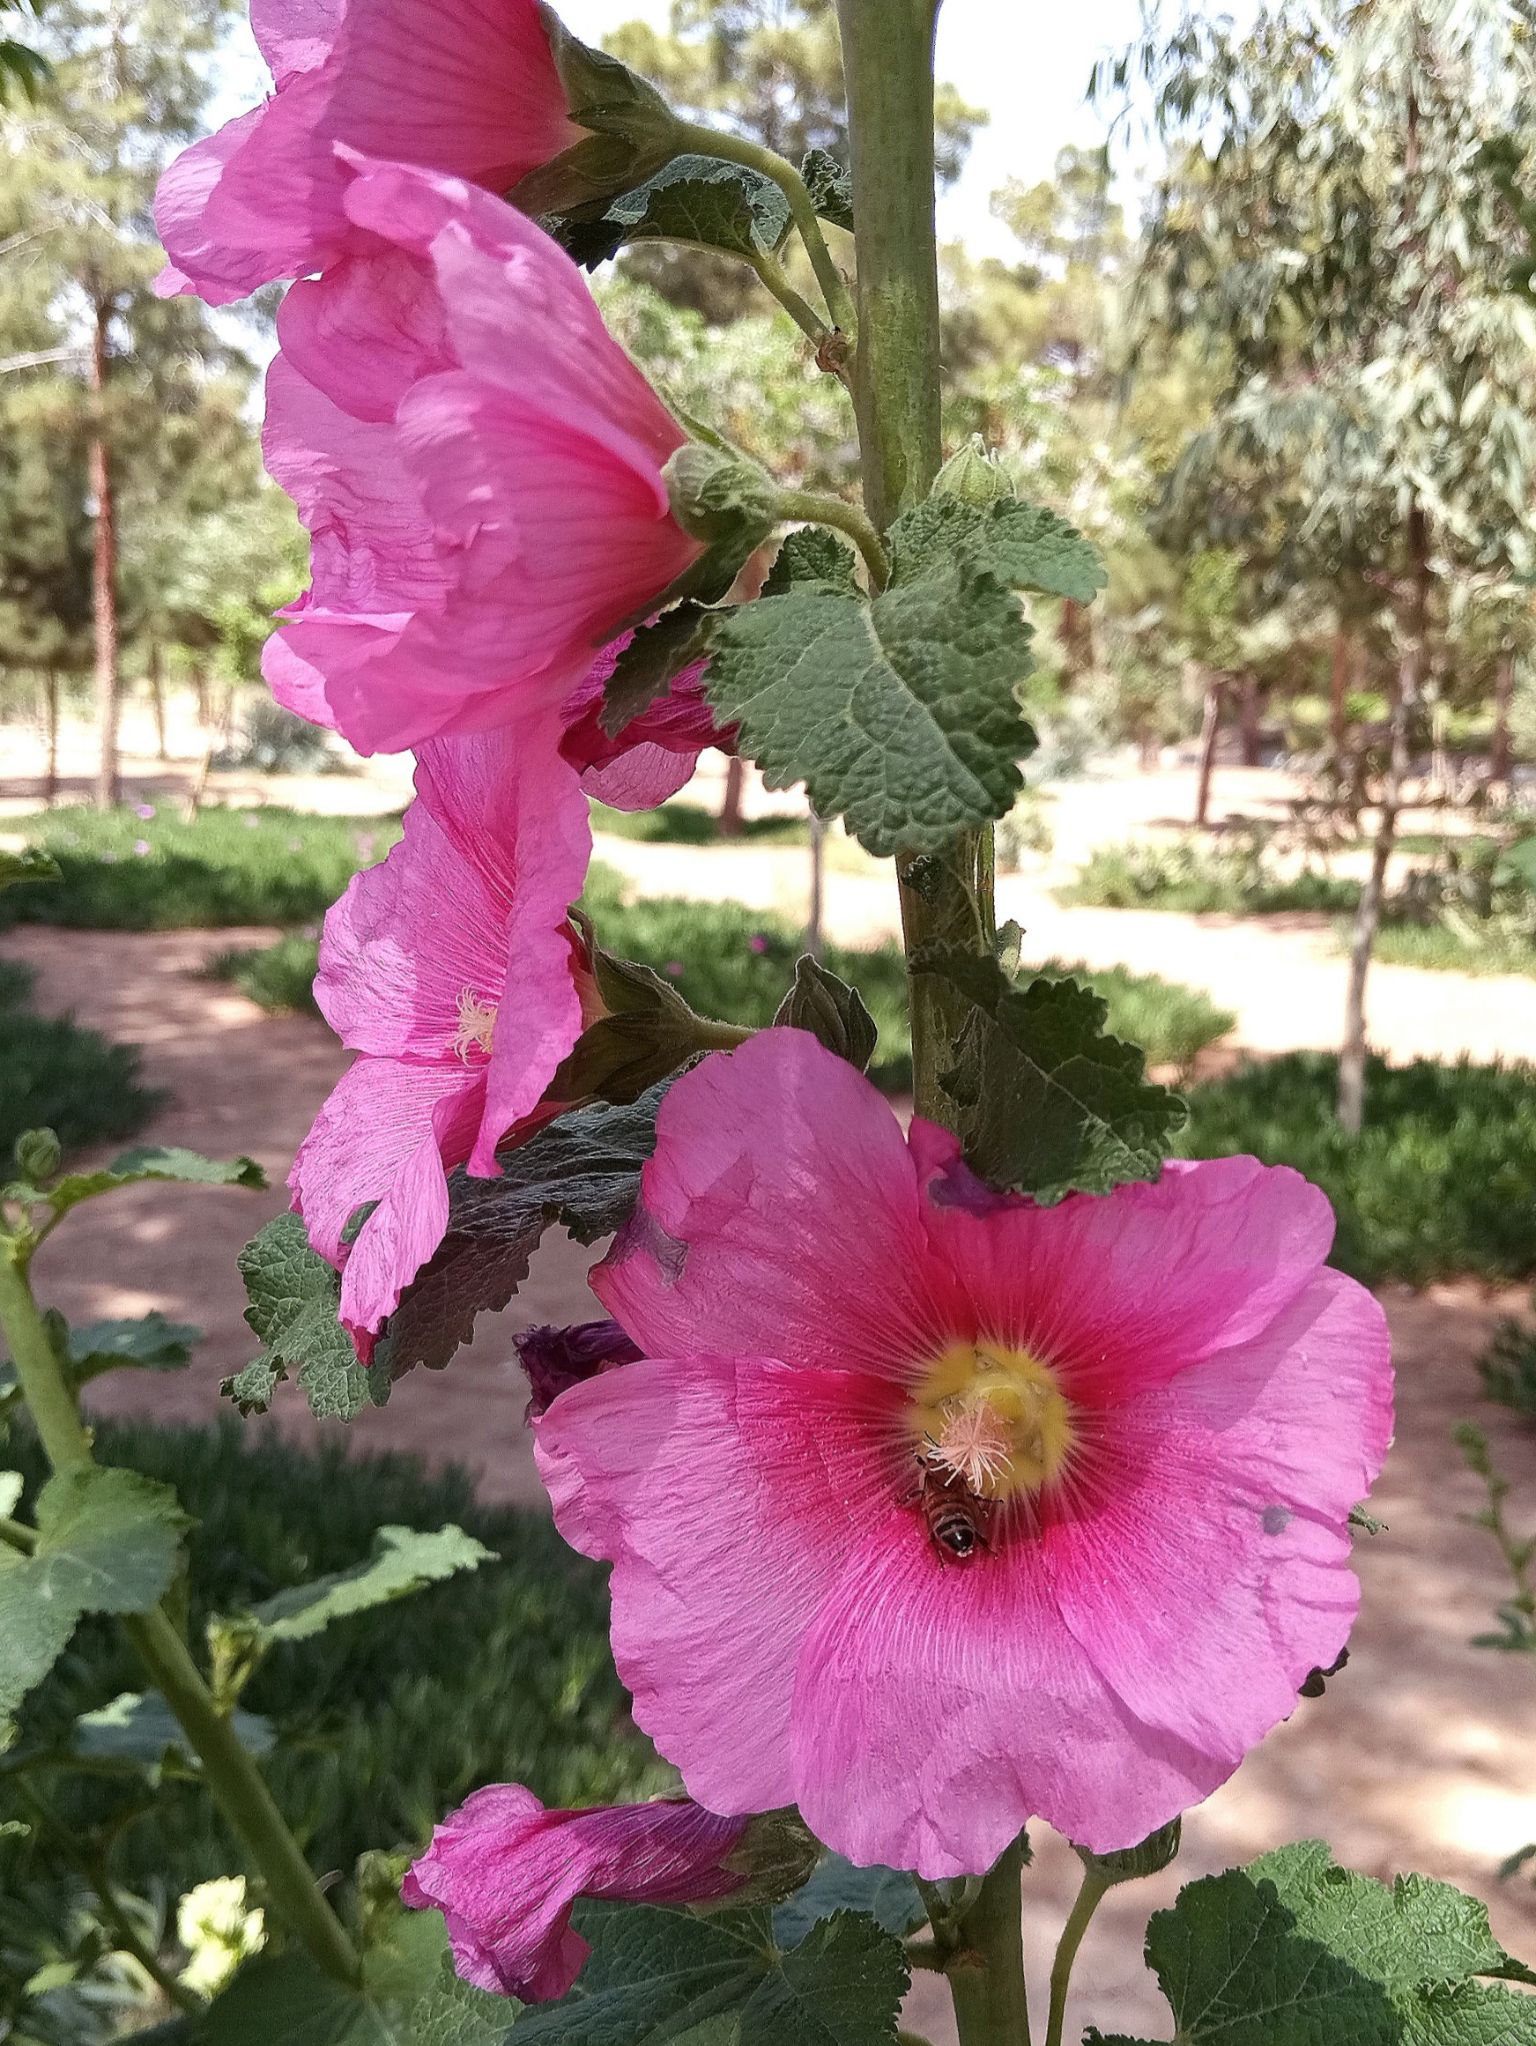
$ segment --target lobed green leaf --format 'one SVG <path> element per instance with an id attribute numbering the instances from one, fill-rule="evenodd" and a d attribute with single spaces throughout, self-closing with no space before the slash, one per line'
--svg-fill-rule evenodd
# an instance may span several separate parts
<path id="1" fill-rule="evenodd" d="M 955 1061 L 940 1081 L 958 1107 L 958 1125 L 969 1162 L 988 1183 L 1051 1203 L 1074 1191 L 1105 1193 L 1119 1183 L 1157 1177 L 1169 1142 L 1188 1113 L 1180 1096 L 1145 1079 L 1143 1055 L 1137 1048 L 1105 1033 L 1106 1003 L 1073 979 L 1038 977 L 1021 987 L 1012 981 L 998 961 L 952 946 L 919 953 L 913 970 L 938 976 L 968 1007 L 955 1048 Z"/>
<path id="2" fill-rule="evenodd" d="M 1014 693 L 1030 669 L 1029 630 L 1010 591 L 946 562 L 868 601 L 829 588 L 798 587 L 732 610 L 716 629 L 706 689 L 721 718 L 740 727 L 740 748 L 758 764 L 770 789 L 803 782 L 820 816 L 844 816 L 850 831 L 875 855 L 938 849 L 961 831 L 1007 813 L 1022 783 L 1017 764 L 1036 743 Z"/>
<path id="3" fill-rule="evenodd" d="M 245 1615 L 262 1645 L 310 1638 L 337 1620 L 395 1600 L 495 1558 L 492 1551 L 454 1525 L 428 1533 L 399 1526 L 383 1526 L 376 1532 L 372 1556 L 348 1570 L 334 1573 L 276 1594 Z"/>
<path id="4" fill-rule="evenodd" d="M 82 1759 L 141 1769 L 156 1779 L 169 1756 L 189 1767 L 197 1767 L 198 1758 L 164 1699 L 158 1694 L 121 1693 L 106 1705 L 78 1716 L 71 1730 L 70 1751 Z M 258 1759 L 271 1751 L 277 1737 L 268 1719 L 237 1709 L 229 1720 L 244 1747 Z"/>
<path id="5" fill-rule="evenodd" d="M 62 1176 L 48 1190 L 46 1199 L 61 1212 L 87 1199 L 136 1183 L 167 1182 L 262 1189 L 267 1183 L 263 1167 L 245 1155 L 230 1161 L 215 1161 L 182 1147 L 138 1146 L 122 1152 L 104 1168 Z"/>
<path id="6" fill-rule="evenodd" d="M 930 574 L 941 564 L 951 563 L 970 573 L 989 577 L 1004 587 L 1088 602 L 1104 587 L 1108 576 L 1098 550 L 1076 529 L 1043 506 L 1007 496 L 983 507 L 948 495 L 935 495 L 900 516 L 889 533 L 893 586 Z"/>
<path id="7" fill-rule="evenodd" d="M 291 1212 L 269 1222 L 240 1254 L 239 1267 L 247 1289 L 246 1319 L 264 1346 L 256 1359 L 221 1387 L 244 1413 L 266 1411 L 278 1386 L 292 1370 L 317 1417 L 350 1420 L 368 1404 L 384 1405 L 389 1391 L 389 1375 L 360 1365 L 351 1339 L 339 1321 L 340 1281 L 334 1268 L 310 1248 L 302 1220 Z"/>

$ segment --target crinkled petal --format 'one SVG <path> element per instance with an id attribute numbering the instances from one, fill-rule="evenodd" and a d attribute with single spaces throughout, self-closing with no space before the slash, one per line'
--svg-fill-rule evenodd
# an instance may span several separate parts
<path id="1" fill-rule="evenodd" d="M 263 213 L 251 214 L 227 189 L 226 174 L 231 160 L 253 139 L 269 109 L 256 107 L 188 147 L 163 171 L 154 198 L 155 231 L 173 259 L 155 285 L 158 295 L 195 294 L 214 307 L 228 305 L 254 291 L 276 274 L 268 265 L 306 264 L 310 244 L 307 223 L 294 224 Z"/>
<path id="2" fill-rule="evenodd" d="M 327 1098 L 297 1155 L 288 1183 L 314 1249 L 343 1268 L 341 1318 L 366 1352 L 368 1340 L 398 1304 L 401 1293 L 440 1243 L 448 1219 L 447 1169 L 465 1160 L 481 1116 L 484 1078 L 456 1062 L 428 1064 L 361 1056 Z M 359 1205 L 378 1202 L 350 1247 L 343 1247 L 343 1232 Z"/>
<path id="3" fill-rule="evenodd" d="M 753 1351 L 794 1363 L 903 1373 L 943 1347 L 958 1309 L 941 1262 L 929 1251 L 918 1207 L 916 1178 L 899 1126 L 886 1100 L 853 1068 L 804 1032 L 773 1028 L 729 1054 L 713 1054 L 672 1086 L 659 1112 L 657 1150 L 644 1169 L 640 1206 L 591 1281 L 601 1301 L 650 1355 Z"/>
<path id="4" fill-rule="evenodd" d="M 581 1895 L 626 1902 L 674 1904 L 712 1900 L 741 1887 L 743 1876 L 723 1866 L 744 1830 L 741 1820 L 721 1819 L 685 1799 L 574 1811 L 546 1811 L 533 1794 L 517 1785 L 493 1785 L 477 1792 L 435 1829 L 430 1847 L 408 1873 L 401 1896 L 412 1907 L 436 1906 L 444 1912 L 459 1974 L 477 1985 L 531 2002 L 553 2001 L 571 1989 L 590 1949 L 570 1925 L 571 1907 Z"/>
<path id="5" fill-rule="evenodd" d="M 635 1717 L 702 1802 L 725 1815 L 769 1810 L 794 1801 L 790 1724 L 796 1651 L 866 1522 L 899 1485 L 900 1452 L 892 1450 L 892 1390 L 884 1381 L 754 1359 L 696 1356 L 681 1364 L 641 1359 L 562 1392 L 536 1425 L 535 1450 L 561 1532 L 581 1552 L 613 1562 L 613 1647 L 619 1674 L 633 1695 Z"/>
<path id="6" fill-rule="evenodd" d="M 299 282 L 284 297 L 276 325 L 283 355 L 298 373 L 351 418 L 375 424 L 392 424 L 397 405 L 416 379 L 453 368 L 441 299 L 434 286 L 429 267 L 420 257 L 381 243 L 333 265 L 322 278 Z"/>
<path id="7" fill-rule="evenodd" d="M 583 892 L 592 839 L 587 808 L 577 777 L 556 752 L 557 728 L 553 722 L 531 723 L 425 745 L 419 758 L 417 782 L 421 797 L 488 898 L 502 949 L 500 976 L 507 995 L 492 1038 L 483 1119 L 470 1162 L 473 1173 L 494 1173 L 496 1146 L 512 1127 L 532 1112 L 582 1032 L 583 1018 L 568 921 L 569 907 Z"/>

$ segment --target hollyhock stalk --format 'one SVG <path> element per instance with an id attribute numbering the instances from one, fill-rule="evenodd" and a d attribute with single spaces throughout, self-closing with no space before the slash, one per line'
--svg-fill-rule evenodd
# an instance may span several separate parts
<path id="1" fill-rule="evenodd" d="M 857 344 L 852 385 L 859 426 L 863 499 L 872 522 L 881 530 L 928 494 L 942 464 L 940 319 L 935 202 L 933 43 L 939 0 L 836 0 L 846 89 L 857 228 Z M 974 925 L 978 909 L 988 937 L 995 867 L 991 831 L 957 839 L 940 887 L 915 887 L 910 863 L 897 863 L 908 985 L 916 1112 L 943 1122 L 945 1100 L 937 1079 L 959 1025 L 955 998 L 935 975 L 913 975 L 909 964 L 920 947 Z M 1000 1857 L 956 1930 L 952 1953 L 961 1964 L 946 1967 L 961 2046 L 1029 2046 L 1030 2030 L 1022 1944 L 1022 1850 L 1017 1844 Z"/>

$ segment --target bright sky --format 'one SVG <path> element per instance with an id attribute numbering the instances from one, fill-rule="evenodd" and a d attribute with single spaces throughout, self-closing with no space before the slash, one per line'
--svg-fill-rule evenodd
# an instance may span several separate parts
<path id="1" fill-rule="evenodd" d="M 1032 182 L 1049 176 L 1058 150 L 1067 143 L 1095 145 L 1104 140 L 1104 117 L 1083 102 L 1089 75 L 1096 57 L 1133 39 L 1141 16 L 1138 0 L 1055 0 L 1045 9 L 1027 5 L 1025 0 L 946 0 L 940 16 L 938 60 L 940 75 L 957 87 L 968 102 L 989 110 L 991 123 L 977 135 L 963 178 L 941 200 L 940 227 L 945 239 L 965 240 L 977 254 L 1010 255 L 1012 239 L 989 215 L 989 196 L 1013 174 Z M 576 34 L 593 43 L 624 21 L 641 18 L 665 28 L 669 0 L 562 0 L 561 15 Z M 244 28 L 223 62 L 215 115 L 220 121 L 241 110 L 265 89 L 265 72 Z"/>

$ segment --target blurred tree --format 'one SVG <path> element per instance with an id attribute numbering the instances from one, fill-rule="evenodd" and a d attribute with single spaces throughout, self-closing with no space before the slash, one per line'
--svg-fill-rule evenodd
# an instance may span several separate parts
<path id="1" fill-rule="evenodd" d="M 674 104 L 693 118 L 728 125 L 798 163 L 810 149 L 823 149 L 847 164 L 847 125 L 835 0 L 673 0 L 667 32 L 638 21 L 622 25 L 605 39 L 606 47 L 659 86 Z M 748 271 L 691 250 L 654 244 L 627 252 L 623 265 L 674 301 L 720 324 L 755 305 L 755 282 Z M 944 183 L 958 177 L 975 131 L 988 120 L 983 110 L 967 105 L 953 87 L 940 84 L 936 105 L 938 173 Z"/>
<path id="2" fill-rule="evenodd" d="M 57 561 L 63 574 L 77 555 L 79 520 L 88 522 L 92 573 L 92 644 L 100 744 L 96 796 L 103 805 L 115 801 L 122 648 L 125 632 L 157 633 L 156 588 L 168 557 L 139 525 L 141 514 L 185 549 L 196 517 L 257 487 L 252 433 L 241 417 L 251 371 L 193 300 L 157 300 L 150 283 L 161 262 L 149 210 L 158 173 L 169 154 L 197 132 L 207 92 L 205 59 L 217 42 L 220 0 L 54 0 L 38 35 L 51 72 L 32 103 L 0 114 L 0 258 L 12 320 L 30 324 L 36 346 L 7 354 L 5 362 L 25 388 L 9 405 L 11 425 L 41 439 L 43 466 L 59 462 L 54 495 L 63 528 Z M 28 602 L 46 617 L 47 593 L 40 583 Z M 77 447 L 83 454 L 84 477 L 70 467 Z"/>
<path id="3" fill-rule="evenodd" d="M 1534 324 L 1530 303 L 1503 289 L 1509 259 L 1494 187 L 1478 170 L 1481 146 L 1529 121 L 1531 62 L 1519 11 L 1493 0 L 1272 0 L 1245 30 L 1190 14 L 1099 73 L 1100 89 L 1127 89 L 1134 73 L 1150 82 L 1159 126 L 1181 145 L 1155 198 L 1139 280 L 1142 328 L 1202 338 L 1220 382 L 1214 417 L 1182 480 L 1246 477 L 1264 530 L 1259 546 L 1290 572 L 1338 573 L 1348 609 L 1364 584 L 1390 605 L 1395 651 L 1386 680 L 1391 726 L 1372 863 L 1356 924 L 1340 1073 L 1339 1117 L 1357 1130 L 1363 1107 L 1366 981 L 1416 726 L 1454 572 L 1526 573 L 1536 558 L 1536 435 L 1528 400 Z"/>

